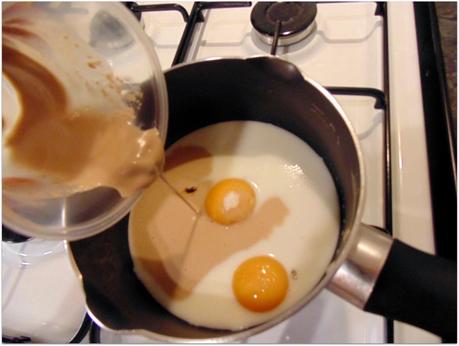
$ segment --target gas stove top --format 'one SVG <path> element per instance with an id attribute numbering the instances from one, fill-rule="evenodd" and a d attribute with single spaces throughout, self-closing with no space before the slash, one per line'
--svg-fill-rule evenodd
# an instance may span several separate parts
<path id="1" fill-rule="evenodd" d="M 394 236 L 417 248 L 432 253 L 438 252 L 439 237 L 435 231 L 438 226 L 434 196 L 436 189 L 429 178 L 432 174 L 429 155 L 432 143 L 426 140 L 425 99 L 417 41 L 416 14 L 413 3 L 380 3 L 366 2 L 295 4 L 286 9 L 274 8 L 270 13 L 262 3 L 231 2 L 179 3 L 140 2 L 126 4 L 137 16 L 154 46 L 163 71 L 177 64 L 221 57 L 248 57 L 273 54 L 297 65 L 303 74 L 324 86 L 335 96 L 353 125 L 359 139 L 364 155 L 368 185 L 363 221 L 385 229 Z M 50 243 L 42 244 L 37 240 L 13 245 L 3 243 L 2 262 L 2 278 L 3 282 L 2 311 L 3 334 L 11 338 L 26 337 L 38 342 L 67 342 L 80 330 L 78 340 L 108 343 L 151 343 L 156 341 L 140 335 L 116 333 L 93 326 L 88 335 L 90 321 L 85 315 L 84 298 L 61 243 L 53 243 L 53 252 L 29 264 L 31 257 L 19 254 L 40 252 L 40 247 L 49 248 Z M 328 291 L 323 291 L 318 297 L 292 317 L 273 328 L 243 341 L 249 343 L 372 343 L 401 342 L 434 343 L 441 341 L 438 337 L 416 328 L 361 311 Z M 307 24 L 293 24 L 293 17 L 307 18 Z M 267 18 L 256 18 L 258 13 L 268 13 Z"/>

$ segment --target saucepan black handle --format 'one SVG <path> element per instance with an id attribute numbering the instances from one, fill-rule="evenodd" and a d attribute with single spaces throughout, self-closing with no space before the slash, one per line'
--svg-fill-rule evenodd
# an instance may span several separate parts
<path id="1" fill-rule="evenodd" d="M 365 311 L 376 313 L 392 319 L 408 323 L 432 332 L 442 337 L 444 342 L 456 342 L 457 336 L 457 266 L 454 262 L 422 252 L 397 240 L 394 240 L 386 261 L 378 277 L 372 292 L 364 307 Z"/>

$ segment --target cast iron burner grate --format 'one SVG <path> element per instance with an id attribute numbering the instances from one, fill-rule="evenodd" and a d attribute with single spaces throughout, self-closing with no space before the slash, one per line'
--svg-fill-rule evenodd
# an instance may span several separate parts
<path id="1" fill-rule="evenodd" d="M 317 12 L 317 7 L 316 3 L 310 2 L 260 2 L 255 5 L 251 13 L 251 22 L 261 41 L 271 45 L 277 36 L 278 38 L 277 44 L 280 46 L 290 45 L 298 42 L 310 35 L 315 30 L 315 19 Z"/>

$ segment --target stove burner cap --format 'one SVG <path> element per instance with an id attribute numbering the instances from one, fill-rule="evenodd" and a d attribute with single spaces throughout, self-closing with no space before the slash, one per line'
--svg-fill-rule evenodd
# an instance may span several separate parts
<path id="1" fill-rule="evenodd" d="M 300 41 L 309 35 L 313 31 L 315 18 L 317 13 L 317 4 L 310 2 L 259 2 L 254 7 L 251 13 L 251 22 L 262 41 L 269 44 L 272 44 L 277 21 L 281 21 L 281 29 L 279 35 L 279 45 L 289 45 Z"/>

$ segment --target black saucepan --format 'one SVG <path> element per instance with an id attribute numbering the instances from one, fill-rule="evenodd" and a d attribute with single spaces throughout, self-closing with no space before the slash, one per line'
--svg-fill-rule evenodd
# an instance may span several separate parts
<path id="1" fill-rule="evenodd" d="M 194 327 L 168 313 L 151 297 L 134 274 L 128 247 L 127 218 L 99 235 L 90 238 L 69 243 L 69 250 L 81 279 L 90 315 L 102 326 L 114 330 L 145 334 L 163 341 L 200 341 L 229 342 L 245 338 L 272 326 L 293 314 L 315 297 L 322 289 L 327 288 L 365 310 L 419 326 L 452 341 L 456 340 L 456 265 L 441 258 L 425 254 L 406 245 L 375 228 L 361 223 L 365 189 L 363 160 L 357 139 L 341 108 L 333 97 L 318 84 L 303 77 L 294 65 L 273 56 L 247 59 L 220 59 L 181 65 L 166 72 L 170 111 L 167 146 L 194 130 L 214 123 L 231 120 L 252 120 L 270 123 L 285 129 L 306 141 L 324 160 L 333 176 L 340 199 L 341 223 L 340 239 L 333 259 L 319 283 L 295 306 L 273 320 L 243 331 L 235 332 Z"/>

